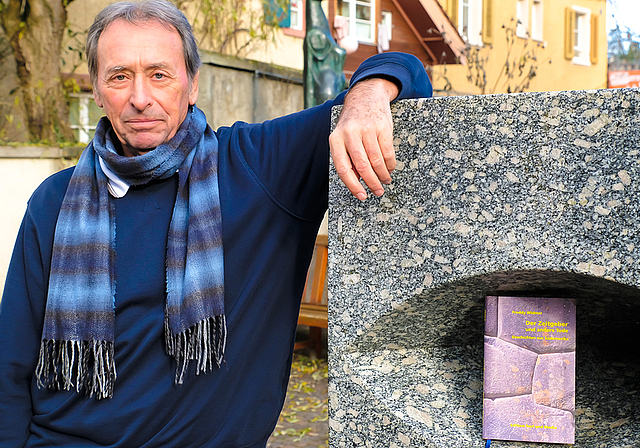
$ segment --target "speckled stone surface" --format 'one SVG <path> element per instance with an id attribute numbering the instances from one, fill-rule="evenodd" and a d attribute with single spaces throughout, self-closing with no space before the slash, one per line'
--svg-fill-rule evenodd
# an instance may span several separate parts
<path id="1" fill-rule="evenodd" d="M 576 386 L 576 447 L 640 447 L 640 91 L 616 90 L 442 98 L 398 102 L 393 108 L 398 166 L 385 196 L 358 203 L 332 172 L 330 182 L 329 240 L 330 447 L 482 447 L 483 311 L 486 295 L 522 295 L 575 298 L 577 319 Z M 545 447 L 541 444 L 493 441 L 492 447 Z"/>

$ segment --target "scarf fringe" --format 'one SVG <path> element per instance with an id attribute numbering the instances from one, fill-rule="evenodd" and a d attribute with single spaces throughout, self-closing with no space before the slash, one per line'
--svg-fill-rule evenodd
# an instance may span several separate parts
<path id="1" fill-rule="evenodd" d="M 221 315 L 204 319 L 181 333 L 173 334 L 170 330 L 168 317 L 165 317 L 164 328 L 167 355 L 173 356 L 177 362 L 175 380 L 175 384 L 182 384 L 190 361 L 196 360 L 196 375 L 212 371 L 214 362 L 219 368 L 223 361 L 227 334 L 225 315 Z"/>
<path id="2" fill-rule="evenodd" d="M 114 352 L 114 343 L 109 341 L 67 341 L 41 340 L 39 360 L 35 371 L 38 387 L 59 390 L 74 390 L 79 393 L 83 388 L 88 397 L 96 396 L 97 399 L 112 398 L 114 385 L 117 376 L 116 372 Z"/>

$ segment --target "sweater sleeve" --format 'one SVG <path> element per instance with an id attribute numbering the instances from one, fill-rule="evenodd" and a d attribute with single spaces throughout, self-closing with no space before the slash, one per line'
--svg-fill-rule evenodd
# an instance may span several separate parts
<path id="1" fill-rule="evenodd" d="M 269 197 L 291 215 L 307 220 L 321 220 L 328 203 L 329 135 L 330 131 L 332 106 L 343 104 L 345 90 L 334 100 L 303 111 L 254 125 L 239 123 L 230 128 L 222 128 L 218 134 L 222 146 L 228 144 Z M 365 60 L 352 77 L 351 85 L 370 77 L 382 77 L 397 83 L 400 95 L 395 100 L 432 96 L 432 87 L 422 63 L 414 56 L 402 53 L 382 53 Z"/>
<path id="2" fill-rule="evenodd" d="M 350 86 L 354 85 L 358 82 L 366 79 L 375 77 L 388 79 L 395 83 L 399 89 L 398 97 L 394 101 L 402 99 L 423 98 L 431 97 L 433 92 L 432 86 L 424 67 L 418 58 L 409 54 L 397 52 L 385 52 L 373 56 L 363 61 L 351 77 Z M 341 104 L 343 100 L 345 92 L 334 100 L 334 104 Z"/>
<path id="3" fill-rule="evenodd" d="M 19 233 L 10 265 L 0 307 L 0 422 L 0 438 L 6 446 L 23 447 L 29 435 L 29 427 L 32 415 L 30 387 L 37 361 L 39 345 L 42 328 L 42 310 L 37 310 L 38 306 L 30 300 L 32 296 L 41 296 L 44 302 L 42 279 L 43 275 L 35 229 L 33 222 L 27 213 L 24 219 Z"/>
<path id="4" fill-rule="evenodd" d="M 21 447 L 25 445 L 30 434 L 30 426 L 33 415 L 31 390 L 35 383 L 34 373 L 38 358 L 44 318 L 51 250 L 57 216 L 71 171 L 66 170 L 51 177 L 42 184 L 30 199 L 16 242 L 7 275 L 0 307 L 0 437 L 1 446 Z"/>

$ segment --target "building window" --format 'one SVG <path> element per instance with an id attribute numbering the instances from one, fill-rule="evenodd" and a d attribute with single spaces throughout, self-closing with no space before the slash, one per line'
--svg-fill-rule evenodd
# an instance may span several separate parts
<path id="1" fill-rule="evenodd" d="M 459 0 L 458 9 L 458 29 L 460 34 L 467 43 L 471 45 L 481 45 L 482 41 L 481 37 L 482 19 L 482 0 Z"/>
<path id="2" fill-rule="evenodd" d="M 463 37 L 468 37 L 469 31 L 469 18 L 470 0 L 461 0 L 460 10 L 462 11 L 460 24 L 459 24 Z"/>
<path id="3" fill-rule="evenodd" d="M 92 95 L 87 93 L 82 94 L 70 94 L 70 126 L 74 132 L 76 139 L 79 143 L 88 143 L 93 138 L 98 121 L 103 115 L 103 110 L 96 105 Z"/>
<path id="4" fill-rule="evenodd" d="M 542 0 L 533 0 L 533 4 L 531 18 L 531 36 L 533 40 L 539 41 L 543 41 L 543 4 Z"/>
<path id="5" fill-rule="evenodd" d="M 374 36 L 375 24 L 374 19 L 375 15 L 374 4 L 371 0 L 338 0 L 338 7 L 339 15 L 346 17 L 349 22 L 349 35 L 354 36 L 361 42 L 372 43 L 375 41 Z"/>
<path id="6" fill-rule="evenodd" d="M 516 27 L 516 36 L 523 38 L 528 38 L 529 36 L 528 30 L 529 20 L 529 0 L 518 0 L 516 7 L 516 18 L 517 22 Z"/>
<path id="7" fill-rule="evenodd" d="M 392 39 L 392 30 L 393 26 L 392 21 L 392 13 L 388 11 L 382 11 L 381 14 L 381 24 L 385 26 L 388 40 L 391 41 Z"/>
<path id="8" fill-rule="evenodd" d="M 574 13 L 573 46 L 573 63 L 581 65 L 590 65 L 591 29 L 591 12 L 587 9 L 573 6 L 575 7 L 572 8 Z"/>
<path id="9" fill-rule="evenodd" d="M 303 25 L 304 12 L 302 4 L 304 0 L 290 0 L 290 28 L 296 30 L 303 30 Z"/>
<path id="10" fill-rule="evenodd" d="M 294 37 L 304 38 L 305 34 L 305 0 L 264 0 L 263 3 L 265 15 L 265 22 L 271 24 L 277 23 L 282 30 L 283 34 Z"/>

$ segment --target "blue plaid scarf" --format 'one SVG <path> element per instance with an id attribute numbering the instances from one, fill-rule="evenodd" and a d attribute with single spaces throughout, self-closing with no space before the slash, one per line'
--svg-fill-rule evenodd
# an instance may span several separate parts
<path id="1" fill-rule="evenodd" d="M 217 174 L 218 142 L 202 111 L 193 107 L 173 138 L 146 154 L 136 157 L 118 156 L 115 143 L 117 139 L 109 121 L 104 117 L 98 124 L 94 138 L 80 158 L 72 176 L 61 207 L 55 232 L 45 318 L 36 375 L 39 387 L 81 391 L 100 399 L 112 396 L 116 375 L 114 351 L 115 307 L 115 220 L 114 205 L 108 192 L 107 179 L 100 166 L 99 157 L 119 176 L 131 185 L 141 185 L 155 179 L 166 179 L 178 172 L 179 186 L 169 231 L 166 258 L 167 291 L 164 329 L 166 350 L 177 362 L 175 383 L 182 384 L 190 360 L 196 360 L 196 373 L 211 371 L 214 362 L 219 366 L 223 358 L 226 336 L 221 216 Z"/>

